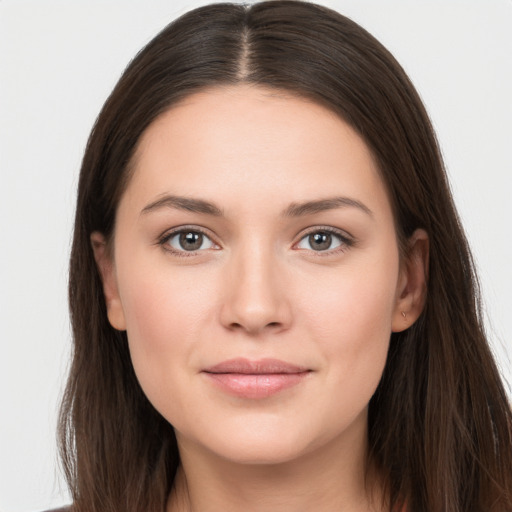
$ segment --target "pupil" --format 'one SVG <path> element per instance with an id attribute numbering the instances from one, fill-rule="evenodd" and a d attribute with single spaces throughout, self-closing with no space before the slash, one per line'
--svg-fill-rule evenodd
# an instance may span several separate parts
<path id="1" fill-rule="evenodd" d="M 329 248 L 332 240 L 332 236 L 328 233 L 316 233 L 309 236 L 309 240 L 312 248 L 315 250 L 324 250 Z"/>
<path id="2" fill-rule="evenodd" d="M 183 249 L 191 251 L 196 250 L 200 248 L 202 244 L 203 235 L 199 233 L 191 232 L 186 233 L 181 233 L 179 240 L 180 244 Z"/>

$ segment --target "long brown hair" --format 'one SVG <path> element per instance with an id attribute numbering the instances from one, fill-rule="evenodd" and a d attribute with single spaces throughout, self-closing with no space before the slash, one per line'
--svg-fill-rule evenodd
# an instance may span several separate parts
<path id="1" fill-rule="evenodd" d="M 431 239 L 427 304 L 418 321 L 408 331 L 392 334 L 388 358 L 383 377 L 369 407 L 369 458 L 377 465 L 386 481 L 391 510 L 405 502 L 412 512 L 512 511 L 512 412 L 483 330 L 478 285 L 470 252 L 452 200 L 436 138 L 422 102 L 402 68 L 379 42 L 354 22 L 325 7 L 293 0 L 276 0 L 253 5 L 215 4 L 191 11 L 166 27 L 130 63 L 99 115 L 87 145 L 80 176 L 70 269 L 69 296 L 74 339 L 72 365 L 61 410 L 60 425 L 61 453 L 76 512 L 163 511 L 180 459 L 172 426 L 150 405 L 138 383 L 131 363 L 125 333 L 114 330 L 108 322 L 102 288 L 90 242 L 90 233 L 97 230 L 112 237 L 117 205 L 132 172 L 130 162 L 142 133 L 159 115 L 182 98 L 210 86 L 244 82 L 287 90 L 322 104 L 338 114 L 363 137 L 375 157 L 392 202 L 398 238 L 402 245 L 417 227 L 425 229 Z"/>

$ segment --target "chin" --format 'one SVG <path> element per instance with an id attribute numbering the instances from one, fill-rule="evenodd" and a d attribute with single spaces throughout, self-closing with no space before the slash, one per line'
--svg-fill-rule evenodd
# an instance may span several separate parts
<path id="1" fill-rule="evenodd" d="M 274 465 L 283 464 L 299 459 L 315 452 L 319 453 L 325 450 L 331 450 L 333 445 L 339 437 L 339 428 L 326 428 L 311 419 L 301 418 L 280 418 L 274 415 L 260 415 L 247 418 L 232 418 L 232 422 L 219 420 L 213 429 L 211 422 L 209 430 L 196 431 L 195 444 L 217 457 L 229 462 L 247 465 Z M 207 436 L 203 435 L 208 432 Z"/>
<path id="2" fill-rule="evenodd" d="M 245 465 L 276 465 L 283 464 L 298 459 L 307 451 L 307 447 L 299 445 L 294 440 L 280 439 L 265 439 L 263 438 L 255 440 L 246 438 L 239 441 L 231 438 L 227 444 L 222 446 L 210 447 L 217 451 L 217 455 L 230 462 Z"/>

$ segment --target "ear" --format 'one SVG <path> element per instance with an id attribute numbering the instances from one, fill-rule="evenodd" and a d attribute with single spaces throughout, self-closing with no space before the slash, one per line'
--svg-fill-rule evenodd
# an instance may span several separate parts
<path id="1" fill-rule="evenodd" d="M 422 229 L 417 229 L 409 239 L 407 245 L 407 252 L 402 262 L 399 276 L 395 308 L 392 320 L 392 332 L 400 332 L 410 327 L 418 319 L 425 305 L 427 290 L 428 267 L 429 253 L 429 241 L 427 233 Z"/>
<path id="2" fill-rule="evenodd" d="M 104 235 L 98 232 L 93 232 L 90 237 L 91 242 L 97 267 L 101 277 L 107 310 L 108 319 L 111 325 L 116 329 L 121 331 L 126 329 L 125 317 L 119 294 L 113 261 L 105 239 Z"/>

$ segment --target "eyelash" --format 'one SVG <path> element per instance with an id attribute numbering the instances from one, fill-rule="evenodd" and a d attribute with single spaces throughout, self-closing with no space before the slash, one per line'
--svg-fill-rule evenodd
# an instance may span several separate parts
<path id="1" fill-rule="evenodd" d="M 217 245 L 205 231 L 197 227 L 193 226 L 183 226 L 176 229 L 165 233 L 159 238 L 158 243 L 164 250 L 178 257 L 191 257 L 196 256 L 200 252 L 199 250 L 193 251 L 177 250 L 167 245 L 170 240 L 177 235 L 185 233 L 198 233 L 210 240 L 212 244 Z"/>
<path id="2" fill-rule="evenodd" d="M 321 233 L 333 235 L 340 241 L 340 245 L 333 249 L 322 251 L 308 250 L 316 257 L 324 257 L 343 252 L 355 245 L 355 239 L 343 231 L 327 226 L 316 226 L 303 234 L 298 242 L 293 245 L 296 246 L 306 238 L 312 234 Z M 158 244 L 164 248 L 164 250 L 178 257 L 193 257 L 203 250 L 188 251 L 184 250 L 177 250 L 167 245 L 172 238 L 183 233 L 198 233 L 210 240 L 212 244 L 217 245 L 205 231 L 195 226 L 191 227 L 184 226 L 163 234 L 158 240 Z M 302 251 L 307 249 L 298 249 Z"/>
<path id="3" fill-rule="evenodd" d="M 347 233 L 343 231 L 327 226 L 316 226 L 312 229 L 311 229 L 302 235 L 299 241 L 294 246 L 299 244 L 303 240 L 313 234 L 321 233 L 326 234 L 333 235 L 339 239 L 340 245 L 336 248 L 323 251 L 315 251 L 311 249 L 310 252 L 316 257 L 326 257 L 334 255 L 334 254 L 343 253 L 355 245 L 355 239 Z"/>

